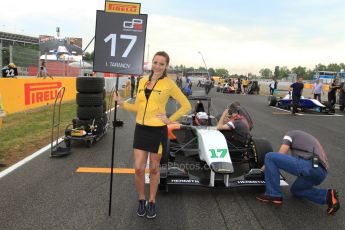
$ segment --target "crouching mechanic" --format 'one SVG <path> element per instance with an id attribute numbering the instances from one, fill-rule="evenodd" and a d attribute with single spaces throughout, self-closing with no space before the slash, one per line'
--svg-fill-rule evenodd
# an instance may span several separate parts
<path id="1" fill-rule="evenodd" d="M 264 194 L 256 197 L 256 200 L 267 203 L 272 203 L 277 205 L 281 205 L 283 201 L 280 185 L 280 175 L 279 170 L 281 169 L 298 177 L 297 178 L 290 188 L 291 193 L 296 197 L 305 198 L 317 204 L 327 204 L 327 214 L 334 214 L 340 207 L 338 195 L 335 189 L 321 189 L 313 187 L 322 183 L 326 177 L 329 169 L 327 158 L 323 148 L 317 139 L 311 135 L 305 132 L 297 130 L 293 130 L 285 134 L 279 152 L 271 152 L 266 154 L 263 168 L 265 176 L 266 186 L 266 190 Z"/>
<path id="2" fill-rule="evenodd" d="M 221 131 L 225 137 L 227 141 L 228 145 L 229 148 L 236 147 L 244 147 L 246 143 L 250 140 L 251 135 L 250 134 L 250 130 L 247 119 L 243 116 L 239 114 L 238 106 L 236 103 L 232 103 L 229 107 L 229 108 L 225 110 L 219 120 L 217 125 L 217 129 Z"/>

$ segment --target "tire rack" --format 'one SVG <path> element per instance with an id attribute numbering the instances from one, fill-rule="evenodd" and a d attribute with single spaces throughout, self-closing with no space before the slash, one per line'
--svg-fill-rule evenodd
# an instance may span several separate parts
<path id="1" fill-rule="evenodd" d="M 71 136 L 71 129 L 66 128 L 65 135 L 65 142 L 66 146 L 71 146 L 71 140 L 78 140 L 86 142 L 87 147 L 91 147 L 93 143 L 97 141 L 102 138 L 104 134 L 106 134 L 108 126 L 108 118 L 106 113 L 107 107 L 107 103 L 105 100 L 106 92 L 104 88 L 105 84 L 104 78 L 100 77 L 78 77 L 76 82 L 77 92 L 76 98 L 77 108 L 77 118 L 73 120 L 73 129 L 83 127 L 87 134 L 83 136 Z"/>

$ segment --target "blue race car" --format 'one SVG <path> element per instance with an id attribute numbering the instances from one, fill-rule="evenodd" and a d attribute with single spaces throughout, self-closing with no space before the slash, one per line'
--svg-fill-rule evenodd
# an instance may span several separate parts
<path id="1" fill-rule="evenodd" d="M 329 111 L 328 107 L 321 103 L 317 100 L 315 99 L 305 98 L 302 96 L 299 102 L 299 107 L 301 111 L 305 111 L 310 110 L 318 112 L 323 112 L 328 113 Z M 290 110 L 292 106 L 292 98 L 290 94 L 288 94 L 284 97 L 277 98 L 277 97 L 273 95 L 269 95 L 267 103 L 269 106 L 275 106 L 283 109 Z"/>

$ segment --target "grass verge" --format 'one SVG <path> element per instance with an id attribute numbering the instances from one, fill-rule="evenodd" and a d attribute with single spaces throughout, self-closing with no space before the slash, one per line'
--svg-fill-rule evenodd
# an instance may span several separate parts
<path id="1" fill-rule="evenodd" d="M 50 143 L 51 141 L 53 106 L 49 105 L 40 108 L 19 113 L 11 114 L 3 118 L 3 124 L 0 130 L 0 171 L 24 158 L 25 157 Z M 63 136 L 66 127 L 70 124 L 72 124 L 72 119 L 76 117 L 76 110 L 77 106 L 75 101 L 68 101 L 61 104 L 60 130 L 59 137 Z M 109 95 L 107 95 L 105 99 L 108 104 Z"/>
<path id="2" fill-rule="evenodd" d="M 4 164 L 9 165 L 19 160 L 28 154 L 50 143 L 52 126 L 53 106 L 49 106 L 41 107 L 38 109 L 28 111 L 20 113 L 11 114 L 3 118 L 3 124 L 0 130 L 0 159 Z M 72 122 L 72 120 L 76 115 L 76 104 L 73 100 L 69 102 L 65 102 L 61 106 L 60 136 L 63 135 L 65 127 Z"/>

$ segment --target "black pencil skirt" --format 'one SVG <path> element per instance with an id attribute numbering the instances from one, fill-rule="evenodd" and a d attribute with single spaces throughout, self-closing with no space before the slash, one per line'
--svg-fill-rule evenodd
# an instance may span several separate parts
<path id="1" fill-rule="evenodd" d="M 140 125 L 141 124 L 136 124 L 135 132 L 134 135 L 133 148 L 143 150 L 152 153 L 156 153 L 161 154 L 166 151 L 168 134 L 167 126 L 159 126 L 159 127 Z"/>

